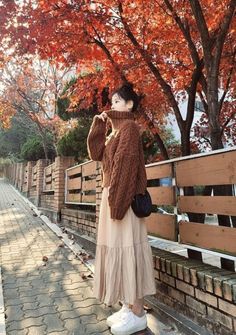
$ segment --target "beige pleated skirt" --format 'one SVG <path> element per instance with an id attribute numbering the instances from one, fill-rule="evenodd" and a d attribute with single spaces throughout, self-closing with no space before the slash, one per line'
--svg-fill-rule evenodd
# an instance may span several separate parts
<path id="1" fill-rule="evenodd" d="M 147 295 L 152 295 L 156 293 L 152 256 L 151 247 L 149 245 L 145 220 L 136 216 L 130 206 L 122 220 L 115 220 L 110 218 L 110 209 L 108 201 L 109 187 L 103 187 L 97 236 L 97 242 L 95 262 L 95 269 L 93 291 L 96 298 L 108 305 L 116 304 L 119 300 L 132 305 L 136 299 L 144 298 Z"/>

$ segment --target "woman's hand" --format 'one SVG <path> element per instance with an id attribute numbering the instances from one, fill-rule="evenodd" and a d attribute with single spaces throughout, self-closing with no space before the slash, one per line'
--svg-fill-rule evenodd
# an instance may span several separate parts
<path id="1" fill-rule="evenodd" d="M 105 122 L 107 118 L 108 117 L 106 112 L 104 110 L 101 114 L 97 115 L 96 114 L 96 118 L 100 119 Z"/>

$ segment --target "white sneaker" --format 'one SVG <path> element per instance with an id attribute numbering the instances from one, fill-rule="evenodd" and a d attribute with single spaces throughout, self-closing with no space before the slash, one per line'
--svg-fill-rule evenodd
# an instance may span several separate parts
<path id="1" fill-rule="evenodd" d="M 107 318 L 107 325 L 110 327 L 114 324 L 120 321 L 121 321 L 122 316 L 128 313 L 130 310 L 127 305 L 123 304 L 121 309 L 117 312 L 114 313 Z"/>
<path id="2" fill-rule="evenodd" d="M 129 312 L 124 314 L 122 316 L 120 321 L 112 325 L 111 329 L 111 333 L 114 335 L 129 335 L 142 330 L 146 329 L 147 325 L 147 320 L 146 313 L 141 317 L 136 316 L 130 309 Z"/>

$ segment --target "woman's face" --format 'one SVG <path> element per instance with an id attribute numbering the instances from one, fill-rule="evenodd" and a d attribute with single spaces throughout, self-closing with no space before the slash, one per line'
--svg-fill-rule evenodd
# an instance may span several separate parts
<path id="1" fill-rule="evenodd" d="M 111 109 L 114 110 L 118 111 L 122 111 L 126 112 L 127 111 L 131 111 L 133 103 L 132 101 L 127 101 L 127 102 L 116 93 L 112 96 L 112 102 Z"/>

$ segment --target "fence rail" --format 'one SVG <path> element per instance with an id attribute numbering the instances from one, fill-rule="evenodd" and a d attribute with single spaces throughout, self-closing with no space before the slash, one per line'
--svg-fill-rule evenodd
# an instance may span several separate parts
<path id="1" fill-rule="evenodd" d="M 23 192 L 26 192 L 27 191 L 28 175 L 28 169 L 27 164 L 25 167 L 24 165 L 23 176 Z"/>
<path id="2" fill-rule="evenodd" d="M 150 217 L 146 219 L 149 232 L 157 236 L 187 245 L 206 249 L 236 256 L 236 226 L 235 222 L 236 210 L 235 183 L 236 185 L 236 149 L 227 151 L 213 152 L 208 155 L 184 157 L 182 161 L 181 158 L 164 163 L 158 163 L 147 166 L 148 185 L 152 183 L 155 185 L 148 188 L 152 197 L 154 204 L 159 205 L 168 205 L 173 206 L 173 214 L 164 213 L 166 214 L 153 213 Z M 195 220 L 189 219 L 185 220 L 177 219 L 186 212 L 190 218 L 195 216 Z M 214 222 L 209 223 L 206 220 L 206 214 L 214 214 Z M 163 186 L 163 179 L 169 181 L 166 186 Z"/>
<path id="3" fill-rule="evenodd" d="M 31 184 L 32 188 L 34 188 L 35 190 L 37 183 L 37 165 L 35 164 L 32 169 L 32 179 Z"/>
<path id="4" fill-rule="evenodd" d="M 54 192 L 55 188 L 55 163 L 53 163 L 44 168 L 43 185 L 43 192 Z"/>
<path id="5" fill-rule="evenodd" d="M 92 205 L 96 205 L 96 171 L 97 163 L 93 161 L 90 161 L 70 168 L 66 170 L 65 175 L 66 180 L 65 187 L 65 204 Z"/>
<path id="6" fill-rule="evenodd" d="M 216 151 L 207 154 L 195 155 L 146 165 L 146 169 L 148 181 L 148 189 L 151 195 L 153 203 L 153 212 L 146 220 L 148 234 L 189 246 L 189 249 L 202 250 L 220 253 L 231 259 L 236 255 L 236 199 L 235 195 L 236 173 L 236 148 Z M 72 207 L 76 205 L 85 206 L 84 210 L 91 213 L 91 206 L 96 208 L 97 218 L 98 218 L 102 192 L 100 171 L 101 163 L 90 161 L 71 167 L 72 163 L 67 159 L 67 166 L 63 165 L 63 158 L 58 158 L 57 162 L 43 168 L 41 176 L 37 169 L 35 164 L 17 165 L 12 166 L 7 173 L 9 179 L 13 180 L 18 187 L 20 178 L 22 183 L 20 189 L 25 192 L 30 186 L 32 190 L 38 185 L 37 181 L 43 174 L 42 200 L 47 204 L 45 196 L 54 195 L 51 207 L 55 208 Z M 209 221 L 209 214 L 213 215 L 211 221 Z"/>

